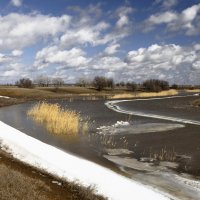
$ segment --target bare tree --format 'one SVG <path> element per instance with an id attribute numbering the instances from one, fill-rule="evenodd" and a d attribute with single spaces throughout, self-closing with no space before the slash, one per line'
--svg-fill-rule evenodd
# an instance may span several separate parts
<path id="1" fill-rule="evenodd" d="M 58 77 L 59 78 L 54 78 L 52 79 L 52 83 L 55 87 L 59 87 L 63 85 L 64 85 L 64 83 L 63 79 Z"/>
<path id="2" fill-rule="evenodd" d="M 108 78 L 107 80 L 106 78 L 107 86 L 108 87 L 109 87 L 113 89 L 114 87 L 114 80 L 112 78 Z"/>
<path id="3" fill-rule="evenodd" d="M 143 86 L 145 89 L 146 90 L 152 92 L 158 92 L 162 90 L 168 90 L 169 88 L 169 83 L 167 81 L 154 79 L 149 79 L 151 80 L 145 80 L 147 81 L 143 82 Z"/>
<path id="4" fill-rule="evenodd" d="M 51 81 L 51 79 L 47 76 L 40 76 L 36 78 L 34 82 L 39 86 L 42 87 L 48 87 L 50 85 Z"/>
<path id="5" fill-rule="evenodd" d="M 137 91 L 138 87 L 138 85 L 134 82 L 127 82 L 126 86 L 128 90 L 135 91 L 133 92 Z"/>
<path id="6" fill-rule="evenodd" d="M 76 83 L 76 85 L 82 87 L 86 87 L 91 85 L 91 80 L 87 79 L 88 78 L 81 77 L 81 79 L 80 77 Z"/>
<path id="7" fill-rule="evenodd" d="M 107 81 L 105 77 L 101 76 L 96 76 L 93 81 L 93 84 L 96 89 L 100 91 L 104 89 L 107 85 Z"/>
<path id="8" fill-rule="evenodd" d="M 18 87 L 27 88 L 33 88 L 34 86 L 32 81 L 28 78 L 23 78 L 21 79 L 14 84 L 18 86 Z"/>

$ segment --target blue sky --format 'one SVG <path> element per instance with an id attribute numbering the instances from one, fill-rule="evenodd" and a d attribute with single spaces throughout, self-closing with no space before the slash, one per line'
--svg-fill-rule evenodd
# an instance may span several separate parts
<path id="1" fill-rule="evenodd" d="M 130 81 L 141 82 L 149 78 L 165 79 L 171 83 L 186 84 L 200 84 L 200 0 L 193 0 L 189 1 L 183 0 L 105 0 L 42 0 L 0 0 L 0 7 L 0 83 L 13 83 L 20 78 L 25 77 L 35 79 L 39 76 L 47 76 L 51 78 L 59 77 L 68 82 L 76 82 L 79 78 L 92 79 L 96 75 L 111 77 L 116 81 Z"/>

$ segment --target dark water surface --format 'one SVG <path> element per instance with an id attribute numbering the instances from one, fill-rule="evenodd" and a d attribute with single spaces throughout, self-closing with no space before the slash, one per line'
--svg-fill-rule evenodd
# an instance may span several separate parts
<path id="1" fill-rule="evenodd" d="M 168 98 L 164 98 L 156 100 L 155 101 L 152 97 L 152 100 L 132 101 L 123 102 L 118 104 L 120 107 L 130 111 L 132 110 L 135 111 L 139 111 L 151 114 L 166 115 L 164 116 L 176 117 L 185 119 L 194 120 L 200 121 L 200 111 L 199 107 L 195 107 L 191 105 L 191 102 L 198 98 L 193 96 L 188 96 L 186 97 Z"/>

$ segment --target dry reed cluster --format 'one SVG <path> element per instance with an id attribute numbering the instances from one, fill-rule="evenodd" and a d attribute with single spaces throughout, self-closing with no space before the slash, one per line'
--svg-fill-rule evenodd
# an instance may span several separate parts
<path id="1" fill-rule="evenodd" d="M 136 98 L 140 97 L 138 98 L 153 97 L 157 97 L 168 96 L 177 95 L 178 93 L 178 91 L 173 89 L 170 90 L 158 92 L 145 92 L 129 93 L 117 94 L 112 96 L 111 99 L 116 99 L 131 98 Z"/>
<path id="2" fill-rule="evenodd" d="M 80 115 L 80 114 L 74 111 L 68 110 L 64 110 L 57 104 L 52 104 L 44 102 L 37 104 L 30 109 L 27 114 L 33 118 L 36 121 L 42 124 L 44 124 L 48 131 L 57 135 L 77 136 L 76 135 L 78 134 L 79 130 L 79 124 L 81 120 Z"/>
<path id="3" fill-rule="evenodd" d="M 196 89 L 190 90 L 192 89 L 189 89 L 185 90 L 186 92 L 195 93 L 199 93 L 200 91 L 200 89 Z"/>
<path id="4" fill-rule="evenodd" d="M 175 151 L 174 150 L 174 149 L 169 150 L 171 149 L 169 149 L 163 148 L 158 152 L 156 153 L 150 152 L 150 158 L 152 158 L 159 161 L 165 161 L 174 162 L 176 159 L 177 155 Z"/>

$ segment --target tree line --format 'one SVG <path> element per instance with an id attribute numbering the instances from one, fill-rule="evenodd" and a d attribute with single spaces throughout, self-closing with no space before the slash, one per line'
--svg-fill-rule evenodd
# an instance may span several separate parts
<path id="1" fill-rule="evenodd" d="M 101 91 L 105 89 L 107 89 L 111 90 L 115 88 L 121 88 L 126 90 L 135 92 L 136 91 L 137 91 L 157 92 L 161 91 L 171 89 L 169 88 L 176 89 L 182 89 L 185 87 L 178 85 L 174 84 L 170 86 L 168 82 L 164 80 L 154 79 L 148 79 L 141 83 L 131 82 L 123 82 L 125 81 L 115 83 L 113 79 L 102 76 L 96 76 L 91 80 L 90 80 L 83 78 L 81 78 L 73 85 L 83 87 L 94 88 L 99 91 Z M 16 86 L 26 88 L 32 88 L 36 86 L 41 87 L 47 87 L 52 86 L 56 88 L 63 86 L 66 84 L 62 78 L 51 78 L 47 76 L 39 76 L 34 80 L 32 81 L 31 79 L 27 78 L 23 78 L 19 80 L 15 83 Z"/>
<path id="2" fill-rule="evenodd" d="M 120 88 L 124 88 L 130 91 L 135 91 L 139 90 L 153 92 L 157 92 L 170 89 L 169 83 L 168 82 L 164 80 L 152 79 L 147 80 L 142 83 L 128 82 L 123 82 L 115 83 L 113 79 L 111 78 L 107 78 L 103 76 L 97 76 L 91 81 L 90 81 L 86 79 L 81 79 L 76 83 L 80 86 L 85 87 L 94 87 L 98 90 L 100 91 L 104 89 L 109 88 L 113 89 L 115 87 Z"/>
<path id="3" fill-rule="evenodd" d="M 15 85 L 19 87 L 26 88 L 34 88 L 35 86 L 44 87 L 54 86 L 57 87 L 63 86 L 65 83 L 63 79 L 61 78 L 51 78 L 47 76 L 41 76 L 39 77 L 38 77 L 34 80 L 32 81 L 31 79 L 27 78 L 23 78 L 17 81 L 16 81 Z"/>

